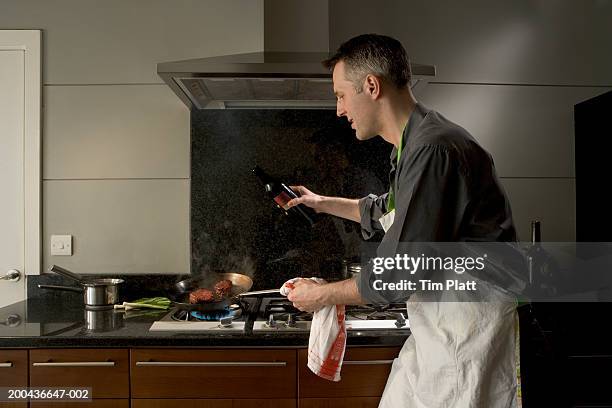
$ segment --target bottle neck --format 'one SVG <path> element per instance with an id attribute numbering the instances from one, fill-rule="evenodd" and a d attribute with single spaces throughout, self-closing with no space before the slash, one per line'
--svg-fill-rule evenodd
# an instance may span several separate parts
<path id="1" fill-rule="evenodd" d="M 541 242 L 541 226 L 539 221 L 532 221 L 531 228 L 531 240 L 533 244 Z"/>

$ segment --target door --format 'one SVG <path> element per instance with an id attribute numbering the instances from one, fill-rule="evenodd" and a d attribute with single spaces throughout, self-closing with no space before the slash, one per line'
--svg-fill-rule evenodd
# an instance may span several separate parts
<path id="1" fill-rule="evenodd" d="M 23 300 L 25 296 L 25 274 L 38 274 L 40 266 L 40 207 L 39 203 L 40 189 L 40 32 L 29 30 L 0 30 L 0 206 L 0 307 Z"/>

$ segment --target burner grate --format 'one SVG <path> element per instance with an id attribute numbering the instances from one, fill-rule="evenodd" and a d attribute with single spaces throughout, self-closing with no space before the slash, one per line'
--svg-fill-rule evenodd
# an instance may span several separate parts
<path id="1" fill-rule="evenodd" d="M 275 320 L 286 321 L 291 315 L 295 321 L 312 321 L 312 313 L 304 312 L 294 307 L 292 303 L 284 298 L 280 299 L 270 299 L 264 308 L 263 317 L 268 319 L 271 314 Z"/>
<path id="2" fill-rule="evenodd" d="M 354 319 L 365 320 L 395 320 L 400 313 L 406 316 L 406 305 L 402 303 L 403 304 L 394 304 L 378 306 L 365 305 L 351 306 L 347 306 L 346 310 L 346 314 Z"/>

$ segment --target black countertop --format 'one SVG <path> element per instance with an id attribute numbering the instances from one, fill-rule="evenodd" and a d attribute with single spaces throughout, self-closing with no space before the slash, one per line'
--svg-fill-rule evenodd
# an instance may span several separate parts
<path id="1" fill-rule="evenodd" d="M 253 333 L 248 326 L 245 333 L 208 333 L 150 332 L 149 328 L 154 321 L 161 319 L 169 311 L 151 312 L 130 311 L 126 312 L 106 311 L 87 316 L 83 304 L 82 294 L 68 292 L 50 292 L 0 309 L 0 348 L 55 348 L 94 347 L 98 348 L 111 347 L 216 347 L 307 347 L 309 334 L 305 332 L 299 333 Z M 400 330 L 382 330 L 348 331 L 347 346 L 401 346 L 410 334 L 409 328 Z"/>

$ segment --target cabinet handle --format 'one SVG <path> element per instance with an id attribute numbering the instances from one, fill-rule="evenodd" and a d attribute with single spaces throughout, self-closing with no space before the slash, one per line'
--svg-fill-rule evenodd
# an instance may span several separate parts
<path id="1" fill-rule="evenodd" d="M 32 363 L 32 367 L 113 367 L 117 364 L 113 361 L 95 361 L 93 362 L 38 362 Z"/>
<path id="2" fill-rule="evenodd" d="M 343 364 L 346 365 L 381 365 L 392 364 L 394 360 L 350 360 L 348 361 L 344 361 Z"/>
<path id="3" fill-rule="evenodd" d="M 4 363 L 0 363 L 0 368 L 9 368 L 13 367 L 13 363 L 11 362 L 2 362 Z"/>
<path id="4" fill-rule="evenodd" d="M 212 362 L 197 362 L 182 361 L 178 362 L 174 361 L 137 361 L 135 366 L 149 366 L 160 367 L 183 366 L 181 367 L 190 366 L 219 367 L 284 367 L 288 364 L 285 362 Z"/>

